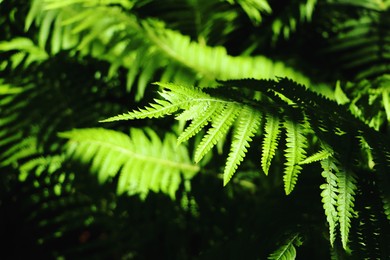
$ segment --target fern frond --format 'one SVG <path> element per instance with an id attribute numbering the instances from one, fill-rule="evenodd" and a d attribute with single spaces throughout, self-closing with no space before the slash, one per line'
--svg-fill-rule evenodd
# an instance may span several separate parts
<path id="1" fill-rule="evenodd" d="M 125 120 L 139 119 L 148 118 L 156 118 L 171 114 L 177 111 L 183 103 L 172 103 L 168 101 L 156 99 L 154 99 L 155 103 L 154 104 L 150 104 L 150 107 L 146 107 L 143 109 L 136 110 L 120 115 L 108 118 L 99 122 L 109 122 Z"/>
<path id="2" fill-rule="evenodd" d="M 147 107 L 103 120 L 100 122 L 110 122 L 115 121 L 137 119 L 150 118 L 154 118 L 161 117 L 172 114 L 180 109 L 187 109 L 191 110 L 195 113 L 194 107 L 203 112 L 203 107 L 199 106 L 199 104 L 207 104 L 214 99 L 210 97 L 210 96 L 192 87 L 185 87 L 178 85 L 166 83 L 158 83 L 159 86 L 165 88 L 159 92 L 160 96 L 166 100 L 154 99 L 155 103 L 151 103 L 149 108 Z M 189 115 L 185 116 L 182 117 L 189 117 Z"/>
<path id="3" fill-rule="evenodd" d="M 12 69 L 14 69 L 22 64 L 24 69 L 33 63 L 39 63 L 43 61 L 48 59 L 49 57 L 48 53 L 43 49 L 37 46 L 31 39 L 23 37 L 19 37 L 13 39 L 9 41 L 4 41 L 0 42 L 0 52 L 16 51 L 16 53 L 11 56 L 10 60 Z"/>
<path id="4" fill-rule="evenodd" d="M 299 163 L 305 159 L 305 155 L 306 153 L 305 149 L 307 146 L 307 140 L 303 133 L 304 129 L 299 123 L 286 120 L 283 124 L 286 130 L 286 144 L 287 148 L 285 151 L 285 158 L 286 158 L 284 175 L 283 178 L 285 186 L 285 191 L 287 195 L 291 193 L 294 188 L 297 181 L 298 175 L 302 168 Z"/>
<path id="5" fill-rule="evenodd" d="M 119 195 L 125 192 L 132 194 L 139 194 L 145 197 L 150 190 L 156 192 L 161 191 L 167 194 L 172 198 L 175 198 L 175 193 L 179 187 L 181 180 L 180 176 L 182 173 L 185 179 L 191 179 L 200 168 L 191 164 L 187 152 L 182 146 L 178 148 L 181 154 L 176 156 L 176 138 L 168 135 L 162 142 L 153 131 L 149 130 L 143 131 L 139 129 L 132 129 L 130 137 L 122 133 L 110 130 L 96 128 L 94 129 L 80 129 L 62 133 L 59 136 L 69 139 L 68 151 L 72 160 L 79 160 L 83 163 L 87 164 L 91 163 L 91 171 L 97 174 L 98 178 L 101 183 L 106 182 L 114 176 L 119 174 L 117 191 Z"/>
<path id="6" fill-rule="evenodd" d="M 226 48 L 220 46 L 214 47 L 205 46 L 191 41 L 190 38 L 169 30 L 155 30 L 159 27 L 153 20 L 143 24 L 152 42 L 159 47 L 162 52 L 172 60 L 199 73 L 212 81 L 216 79 L 222 80 L 244 78 L 273 78 L 277 75 L 281 75 L 292 78 L 303 84 L 309 84 L 308 80 L 304 75 L 280 62 L 275 62 L 263 56 L 248 57 L 244 56 L 233 57 L 227 54 Z"/>
<path id="7" fill-rule="evenodd" d="M 273 260 L 292 260 L 296 259 L 296 248 L 294 247 L 298 247 L 302 245 L 302 239 L 299 233 L 295 234 L 294 234 L 286 240 L 282 246 L 281 246 L 266 259 Z"/>
<path id="8" fill-rule="evenodd" d="M 331 158 L 327 158 L 323 160 L 322 159 L 321 164 L 323 171 L 321 175 L 325 178 L 326 182 L 320 186 L 322 190 L 321 194 L 323 206 L 327 220 L 329 225 L 329 229 L 330 241 L 332 248 L 335 240 L 336 225 L 337 227 L 338 220 L 337 201 L 338 197 L 337 180 L 337 176 L 333 173 L 337 171 L 337 167 Z"/>
<path id="9" fill-rule="evenodd" d="M 244 158 L 250 143 L 257 130 L 259 127 L 261 118 L 261 114 L 255 111 L 248 107 L 243 107 L 239 117 L 238 121 L 235 125 L 235 129 L 233 135 L 233 140 L 231 146 L 230 152 L 227 159 L 224 171 L 224 185 L 227 185 L 233 175 L 236 171 L 238 166 Z"/>
<path id="10" fill-rule="evenodd" d="M 280 136 L 280 121 L 278 117 L 268 114 L 267 113 L 266 119 L 263 143 L 262 148 L 261 166 L 265 174 L 268 175 L 269 167 L 270 167 L 272 158 L 274 157 Z"/>
<path id="11" fill-rule="evenodd" d="M 340 227 L 340 231 L 342 244 L 344 249 L 347 249 L 347 246 L 349 237 L 349 233 L 351 225 L 351 220 L 353 216 L 354 212 L 353 208 L 354 206 L 354 200 L 355 192 L 357 188 L 355 183 L 356 183 L 355 177 L 352 172 L 339 169 L 336 173 L 338 188 L 337 208 Z"/>
<path id="12" fill-rule="evenodd" d="M 221 114 L 217 115 L 214 119 L 211 127 L 203 138 L 200 144 L 197 146 L 194 157 L 195 162 L 199 162 L 203 157 L 219 140 L 225 136 L 233 123 L 238 114 L 240 113 L 241 107 L 233 103 L 228 103 L 221 112 Z"/>

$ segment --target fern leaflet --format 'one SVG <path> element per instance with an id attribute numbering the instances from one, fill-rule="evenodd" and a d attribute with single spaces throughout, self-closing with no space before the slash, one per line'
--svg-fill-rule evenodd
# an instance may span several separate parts
<path id="1" fill-rule="evenodd" d="M 299 163 L 300 165 L 309 164 L 314 162 L 321 161 L 326 159 L 333 154 L 332 152 L 327 149 L 324 149 L 308 157 L 304 160 Z"/>
<path id="2" fill-rule="evenodd" d="M 223 104 L 219 103 L 213 103 L 215 104 L 210 104 L 203 113 L 199 114 L 199 116 L 193 119 L 190 125 L 182 132 L 178 138 L 178 143 L 180 143 L 186 141 L 193 136 L 203 129 L 208 123 L 210 121 L 217 115 L 221 113 L 222 109 L 224 108 Z"/>
<path id="3" fill-rule="evenodd" d="M 337 207 L 340 227 L 340 231 L 342 244 L 344 249 L 347 249 L 347 245 L 351 223 L 352 214 L 354 213 L 353 209 L 354 205 L 354 197 L 356 188 L 356 184 L 355 186 L 356 181 L 353 173 L 349 171 L 345 171 L 338 169 L 340 171 L 336 172 L 338 188 L 338 193 L 339 193 L 337 201 Z"/>
<path id="4" fill-rule="evenodd" d="M 304 158 L 306 153 L 304 149 L 307 147 L 307 142 L 306 138 L 303 134 L 303 127 L 298 123 L 288 120 L 284 121 L 284 126 L 286 130 L 286 136 L 287 134 L 286 143 L 287 148 L 285 151 L 285 155 L 286 159 L 284 175 L 283 178 L 285 187 L 285 191 L 287 195 L 292 192 L 297 181 L 298 175 L 302 168 L 299 164 Z"/>
<path id="5" fill-rule="evenodd" d="M 222 138 L 226 135 L 230 127 L 239 113 L 241 109 L 241 107 L 233 103 L 228 103 L 225 107 L 221 114 L 216 116 L 212 123 L 212 127 L 208 131 L 206 135 L 203 138 L 201 142 L 196 149 L 194 158 L 195 162 L 199 162 L 208 151 Z"/>
<path id="6" fill-rule="evenodd" d="M 322 190 L 321 194 L 323 206 L 325 213 L 329 226 L 330 242 L 333 247 L 335 239 L 335 229 L 338 221 L 337 204 L 338 195 L 337 190 L 337 176 L 333 172 L 338 170 L 336 166 L 331 158 L 328 158 L 321 161 L 321 165 L 323 169 L 322 176 L 325 178 L 326 182 L 320 186 Z"/>
<path id="7" fill-rule="evenodd" d="M 261 166 L 265 174 L 268 175 L 269 168 L 271 164 L 271 161 L 275 154 L 279 139 L 280 135 L 280 122 L 279 118 L 270 114 L 267 114 L 266 118 L 265 129 L 265 133 L 263 141 L 262 150 Z"/>
<path id="8" fill-rule="evenodd" d="M 239 165 L 245 156 L 248 147 L 250 142 L 252 141 L 251 137 L 255 135 L 260 124 L 261 116 L 258 112 L 254 111 L 248 107 L 244 107 L 235 126 L 236 126 L 234 133 L 230 152 L 226 164 L 224 171 L 224 186 L 228 183 Z"/>
<path id="9" fill-rule="evenodd" d="M 158 99 L 154 99 L 155 103 L 150 104 L 150 107 L 146 107 L 142 109 L 137 110 L 103 120 L 100 122 L 109 122 L 123 120 L 150 118 L 163 117 L 163 116 L 172 114 L 180 109 L 184 109 L 190 107 L 190 104 L 197 104 L 197 102 L 202 101 L 202 98 L 207 99 L 203 102 L 207 102 L 210 97 L 206 94 L 198 91 L 194 88 L 185 88 L 179 85 L 158 83 L 158 85 L 165 88 L 159 93 L 165 100 Z"/>

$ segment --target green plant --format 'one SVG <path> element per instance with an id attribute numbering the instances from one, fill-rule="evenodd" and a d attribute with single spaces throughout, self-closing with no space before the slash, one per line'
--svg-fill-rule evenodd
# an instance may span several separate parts
<path id="1" fill-rule="evenodd" d="M 24 241 L 42 256 L 71 258 L 83 256 L 140 259 L 161 257 L 168 259 L 218 258 L 281 259 L 309 258 L 314 259 L 384 259 L 389 257 L 390 205 L 389 181 L 390 150 L 389 1 L 334 1 L 293 0 L 280 7 L 277 1 L 253 0 L 171 0 L 162 2 L 150 0 L 32 0 L 30 6 L 20 6 L 14 1 L 0 2 L 3 23 L 0 47 L 0 109 L 2 116 L 0 124 L 0 169 L 4 211 L 10 211 L 10 201 L 21 201 L 17 214 L 32 231 L 21 225 L 18 230 L 32 234 Z M 3 225 L 13 219 L 6 214 L 2 214 Z M 54 244 L 51 253 L 42 249 Z M 149 246 L 158 243 L 153 253 Z"/>

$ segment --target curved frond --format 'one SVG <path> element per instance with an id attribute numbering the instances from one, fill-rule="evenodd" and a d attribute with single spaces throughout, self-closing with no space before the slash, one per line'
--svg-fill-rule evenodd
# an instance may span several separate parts
<path id="1" fill-rule="evenodd" d="M 288 120 L 283 123 L 286 130 L 286 136 L 287 134 L 286 143 L 287 148 L 285 151 L 285 158 L 286 158 L 284 174 L 283 178 L 285 187 L 285 191 L 287 195 L 292 192 L 298 179 L 298 175 L 302 168 L 299 163 L 305 159 L 306 152 L 305 149 L 307 146 L 307 140 L 303 133 L 304 128 L 298 123 Z"/>
<path id="2" fill-rule="evenodd" d="M 153 131 L 149 130 L 143 131 L 139 129 L 132 129 L 130 136 L 111 130 L 95 128 L 96 129 L 80 129 L 62 133 L 59 136 L 69 139 L 68 151 L 73 160 L 79 160 L 83 163 L 87 164 L 91 163 L 91 171 L 97 174 L 100 182 L 103 183 L 119 174 L 118 185 L 117 190 L 118 194 L 126 193 L 133 194 L 139 194 L 145 197 L 150 190 L 156 192 L 161 191 L 174 198 L 181 181 L 181 174 L 187 179 L 191 179 L 200 168 L 191 164 L 186 150 L 183 145 L 176 148 L 176 138 L 168 134 L 162 142 Z"/>
<path id="3" fill-rule="evenodd" d="M 259 127 L 261 118 L 261 114 L 255 111 L 248 107 L 244 107 L 240 114 L 233 133 L 233 140 L 231 146 L 230 152 L 227 159 L 224 171 L 224 186 L 228 183 L 235 172 L 238 166 L 244 158 L 250 143 L 253 140 L 251 139 L 255 134 Z"/>
<path id="4" fill-rule="evenodd" d="M 213 47 L 205 46 L 190 40 L 190 38 L 169 30 L 156 30 L 156 25 L 151 20 L 149 23 L 145 23 L 144 26 L 150 38 L 160 49 L 166 55 L 171 59 L 200 74 L 207 78 L 209 82 L 216 79 L 223 80 L 245 78 L 273 78 L 277 75 L 289 77 L 303 84 L 309 84 L 308 79 L 296 70 L 293 69 L 280 62 L 276 62 L 263 56 L 257 56 L 253 57 L 245 56 L 239 56 L 235 57 L 228 55 L 226 49 L 221 46 Z"/>

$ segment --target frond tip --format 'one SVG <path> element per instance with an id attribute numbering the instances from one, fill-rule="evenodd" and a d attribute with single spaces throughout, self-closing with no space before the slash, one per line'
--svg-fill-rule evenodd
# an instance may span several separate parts
<path id="1" fill-rule="evenodd" d="M 175 198 L 175 194 L 180 185 L 182 176 L 185 180 L 189 180 L 198 172 L 199 168 L 191 163 L 187 149 L 182 145 L 177 147 L 175 135 L 166 135 L 165 139 L 161 140 L 154 131 L 148 129 L 144 130 L 132 128 L 130 136 L 120 132 L 99 128 L 93 128 L 91 129 L 78 129 L 67 132 L 61 133 L 60 137 L 69 138 L 68 147 L 68 152 L 71 159 L 80 161 L 83 163 L 91 165 L 91 171 L 97 173 L 99 181 L 103 183 L 107 181 L 114 176 L 120 174 L 117 189 L 118 195 L 126 192 L 129 194 L 139 194 L 144 198 L 150 191 L 167 193 L 171 198 Z"/>
<path id="2" fill-rule="evenodd" d="M 296 250 L 295 246 L 299 247 L 300 246 L 302 245 L 302 239 L 300 234 L 293 234 L 288 238 L 282 246 L 281 246 L 267 258 L 270 260 L 292 260 L 296 259 Z"/>

